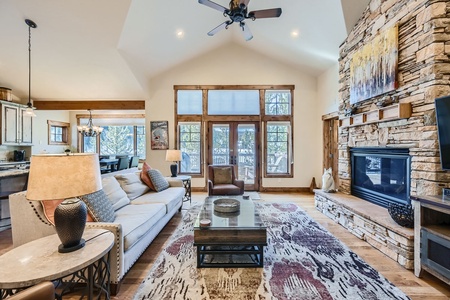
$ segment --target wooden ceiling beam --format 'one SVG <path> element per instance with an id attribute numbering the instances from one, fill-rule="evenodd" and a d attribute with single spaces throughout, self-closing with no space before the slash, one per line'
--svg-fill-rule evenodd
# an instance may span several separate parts
<path id="1" fill-rule="evenodd" d="M 120 101 L 33 101 L 33 106 L 38 110 L 85 110 L 89 109 L 96 110 L 138 110 L 145 109 L 145 100 L 122 100 Z"/>

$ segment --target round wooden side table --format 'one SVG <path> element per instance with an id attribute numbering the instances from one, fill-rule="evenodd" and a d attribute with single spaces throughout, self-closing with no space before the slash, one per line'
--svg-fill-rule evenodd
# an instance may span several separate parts
<path id="1" fill-rule="evenodd" d="M 60 241 L 56 234 L 41 238 L 19 246 L 0 256 L 0 299 L 13 294 L 20 290 L 34 285 L 44 281 L 60 281 L 63 277 L 65 284 L 67 280 L 74 284 L 82 282 L 86 284 L 86 292 L 88 300 L 93 299 L 93 293 L 94 287 L 108 299 L 110 298 L 109 291 L 110 272 L 109 265 L 109 253 L 114 243 L 114 235 L 109 231 L 101 229 L 86 229 L 82 237 L 86 240 L 85 246 L 78 250 L 67 253 L 59 253 L 58 248 Z M 62 288 L 61 295 L 67 293 L 66 289 Z"/>

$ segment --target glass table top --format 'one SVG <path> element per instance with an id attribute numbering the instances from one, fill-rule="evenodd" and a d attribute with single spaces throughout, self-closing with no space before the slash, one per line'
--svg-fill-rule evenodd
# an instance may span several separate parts
<path id="1" fill-rule="evenodd" d="M 194 226 L 195 229 L 212 229 L 235 228 L 245 228 L 249 229 L 256 228 L 263 228 L 265 227 L 260 218 L 258 211 L 255 207 L 253 200 L 249 199 L 245 199 L 241 196 L 210 196 L 205 199 L 205 202 L 195 221 Z M 218 212 L 214 210 L 214 201 L 220 199 L 234 199 L 240 201 L 240 211 L 229 213 Z M 204 220 L 207 219 L 211 221 L 210 225 L 206 227 L 200 227 L 200 220 Z"/>

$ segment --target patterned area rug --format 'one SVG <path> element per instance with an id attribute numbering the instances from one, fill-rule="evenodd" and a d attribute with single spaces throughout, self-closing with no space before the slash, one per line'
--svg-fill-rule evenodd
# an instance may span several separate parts
<path id="1" fill-rule="evenodd" d="M 327 231 L 308 216 L 304 211 L 294 204 L 254 203 L 260 211 L 261 218 L 267 226 L 268 244 L 264 252 L 265 257 L 264 268 L 196 268 L 196 249 L 193 245 L 193 224 L 201 205 L 194 207 L 185 213 L 183 220 L 154 264 L 147 277 L 139 288 L 134 298 L 136 300 L 153 299 L 189 299 L 196 300 L 281 299 L 299 300 L 304 299 L 362 299 L 366 300 L 379 299 L 411 299 L 402 292 Z"/>

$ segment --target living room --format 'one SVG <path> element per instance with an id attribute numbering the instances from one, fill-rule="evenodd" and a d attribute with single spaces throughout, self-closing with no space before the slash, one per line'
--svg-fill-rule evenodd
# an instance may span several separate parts
<path id="1" fill-rule="evenodd" d="M 353 13 L 360 12 L 350 26 L 348 11 L 343 12 L 339 22 L 340 34 L 330 37 L 333 56 L 329 57 L 311 46 L 316 55 L 307 62 L 305 53 L 287 52 L 270 56 L 262 47 L 285 48 L 282 44 L 266 45 L 264 29 L 256 26 L 257 22 L 266 22 L 261 26 L 271 26 L 298 9 L 296 5 L 268 2 L 255 5 L 255 9 L 287 5 L 280 19 L 249 21 L 255 39 L 246 43 L 233 27 L 212 37 L 205 36 L 210 27 L 201 24 L 178 40 L 175 36 L 168 47 L 155 46 L 164 44 L 169 32 L 173 35 L 178 25 L 164 27 L 166 37 L 149 41 L 142 36 L 131 36 L 133 31 L 143 26 L 158 28 L 156 14 L 167 16 L 172 14 L 172 6 L 160 3 L 150 5 L 147 23 L 140 23 L 143 7 L 133 1 L 124 1 L 113 7 L 106 3 L 96 3 L 85 16 L 84 5 L 72 4 L 60 9 L 49 0 L 39 9 L 26 1 L 3 1 L 0 8 L 2 34 L 8 38 L 10 46 L 0 57 L 16 57 L 13 52 L 22 53 L 14 63 L 21 72 L 0 75 L 0 85 L 12 88 L 13 100 L 26 105 L 29 91 L 26 81 L 27 71 L 27 27 L 23 19 L 31 17 L 39 26 L 32 31 L 33 58 L 31 96 L 37 108 L 33 134 L 34 145 L 26 147 L 28 154 L 51 153 L 63 153 L 68 145 L 48 146 L 48 120 L 70 123 L 71 132 L 70 149 L 79 149 L 77 115 L 86 115 L 88 107 L 78 110 L 39 110 L 39 104 L 48 101 L 75 101 L 124 102 L 128 100 L 145 101 L 145 110 L 126 110 L 125 114 L 145 114 L 146 138 L 150 141 L 150 122 L 168 120 L 169 149 L 177 148 L 177 126 L 175 112 L 174 86 L 220 85 L 225 86 L 293 85 L 293 160 L 291 176 L 277 177 L 260 175 L 260 191 L 276 191 L 282 189 L 290 192 L 309 191 L 313 177 L 320 187 L 324 164 L 323 116 L 346 118 L 344 110 L 348 108 L 348 87 L 349 61 L 354 49 L 368 43 L 375 35 L 397 22 L 406 27 L 399 29 L 399 87 L 388 94 L 402 103 L 411 103 L 413 108 L 407 126 L 420 121 L 433 110 L 433 99 L 449 93 L 444 70 L 428 63 L 436 57 L 446 56 L 443 42 L 423 49 L 421 45 L 431 39 L 427 34 L 418 38 L 416 31 L 443 28 L 429 20 L 447 17 L 444 7 L 448 1 L 400 1 L 366 1 L 369 6 L 343 1 L 339 3 L 327 3 L 328 8 L 323 12 L 323 26 L 317 26 L 316 36 L 333 30 L 327 16 L 354 4 Z M 334 176 L 340 192 L 350 193 L 349 158 L 345 147 L 416 143 L 420 149 L 430 147 L 430 161 L 425 161 L 412 175 L 411 195 L 436 194 L 449 181 L 438 165 L 436 128 L 428 125 L 425 139 L 406 130 L 404 118 L 391 125 L 395 130 L 378 132 L 366 127 L 344 126 L 340 129 L 339 144 L 339 166 Z M 149 141 L 146 146 L 146 160 L 152 167 L 168 175 L 170 162 L 165 161 L 165 151 L 151 149 Z M 219 13 L 200 6 L 195 0 L 191 3 L 177 3 L 179 11 L 192 11 L 194 6 L 213 27 L 223 19 Z M 66 46 L 78 49 L 62 71 L 46 71 L 55 64 L 61 64 L 60 57 L 68 56 Z M 206 192 L 206 172 L 201 176 L 192 176 L 193 191 Z M 373 105 L 385 96 L 378 96 L 373 100 L 363 102 L 352 115 L 356 115 L 373 110 Z M 165 48 L 156 50 L 146 64 L 138 59 L 149 55 L 139 47 L 139 40 L 145 40 L 146 47 Z M 97 39 L 105 44 L 90 53 L 90 42 Z M 3 155 L 7 160 L 9 153 L 20 146 L 2 146 Z M 191 39 L 203 47 L 201 51 L 187 46 Z M 416 54 L 423 57 L 414 67 L 408 64 Z M 89 74 L 83 81 L 76 81 L 72 73 Z M 94 115 L 118 113 L 100 109 L 93 111 Z M 62 28 L 58 36 L 50 35 L 59 22 Z M 164 66 L 159 65 L 164 50 L 169 57 Z M 417 18 L 417 28 L 411 30 L 410 17 Z M 439 82 L 439 87 L 434 90 L 427 85 L 433 86 L 434 76 Z M 437 283 L 445 298 L 449 292 Z M 114 71 L 110 68 L 111 61 L 117 62 Z M 302 31 L 295 43 L 302 43 Z M 16 68 L 2 62 L 9 71 Z M 94 126 L 102 122 L 97 118 L 93 118 Z M 262 194 L 263 201 L 274 196 Z M 425 151 L 410 148 L 419 155 Z M 151 32 L 152 39 L 158 37 L 158 33 Z M 45 55 L 54 55 L 56 63 Z M 115 27 L 111 32 L 102 27 Z M 285 39 L 295 39 L 287 33 Z M 106 16 L 104 7 L 111 9 Z M 88 70 L 89 65 L 98 66 Z M 365 16 L 358 21 L 363 11 Z M 89 63 L 81 63 L 85 58 Z"/>

